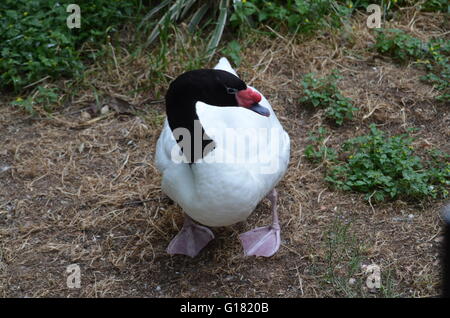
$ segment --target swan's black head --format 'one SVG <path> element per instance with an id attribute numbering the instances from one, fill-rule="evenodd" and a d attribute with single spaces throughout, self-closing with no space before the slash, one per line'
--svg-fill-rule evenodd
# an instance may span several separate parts
<path id="1" fill-rule="evenodd" d="M 194 137 L 194 127 L 199 118 L 196 113 L 195 103 L 200 101 L 210 105 L 219 106 L 240 106 L 246 108 L 264 116 L 269 116 L 270 113 L 268 109 L 258 104 L 262 98 L 260 94 L 246 85 L 240 78 L 228 72 L 222 70 L 208 69 L 200 69 L 186 72 L 178 77 L 171 83 L 166 95 L 166 111 L 169 125 L 173 132 L 176 128 L 185 128 L 189 130 Z M 195 155 L 188 161 L 193 162 L 200 157 Z M 202 149 L 211 142 L 202 142 Z M 195 141 L 192 139 L 192 148 Z"/>
<path id="2" fill-rule="evenodd" d="M 189 71 L 181 75 L 172 82 L 166 95 L 166 108 L 170 122 L 170 117 L 186 112 L 187 108 L 191 111 L 195 111 L 195 103 L 199 101 L 216 106 L 241 106 L 254 111 L 264 116 L 269 116 L 270 114 L 267 109 L 261 106 L 257 105 L 261 99 L 261 95 L 257 92 L 251 89 L 238 77 L 228 72 L 222 70 L 207 69 Z"/>

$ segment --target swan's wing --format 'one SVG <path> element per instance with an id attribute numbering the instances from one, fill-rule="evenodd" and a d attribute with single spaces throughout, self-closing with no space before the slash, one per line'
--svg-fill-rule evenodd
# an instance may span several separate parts
<path id="1" fill-rule="evenodd" d="M 269 128 L 271 127 L 271 119 L 260 115 L 250 110 L 240 107 L 228 106 L 224 107 L 215 106 L 200 102 L 196 102 L 196 110 L 201 124 L 208 135 L 215 140 L 214 136 L 220 138 L 219 134 L 223 132 L 227 129 L 232 130 L 248 129 Z"/>
<path id="2" fill-rule="evenodd" d="M 217 65 L 214 68 L 214 69 L 223 70 L 233 74 L 233 75 L 238 76 L 236 72 L 232 67 L 227 58 L 223 57 L 219 60 L 219 61 Z"/>
<path id="3" fill-rule="evenodd" d="M 289 137 L 283 129 L 270 107 L 271 115 L 269 118 L 262 116 L 250 110 L 240 107 L 222 107 L 212 106 L 198 101 L 196 105 L 198 115 L 201 123 L 207 135 L 214 140 L 216 147 L 214 151 L 206 156 L 205 160 L 210 161 L 225 159 L 228 163 L 230 158 L 233 162 L 244 164 L 249 170 L 257 174 L 262 173 L 277 173 L 278 167 L 286 167 L 289 160 Z"/>

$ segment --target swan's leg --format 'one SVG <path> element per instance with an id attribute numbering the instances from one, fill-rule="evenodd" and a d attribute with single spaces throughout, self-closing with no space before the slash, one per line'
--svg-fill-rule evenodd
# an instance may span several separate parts
<path id="1" fill-rule="evenodd" d="M 185 213 L 185 217 L 183 226 L 179 233 L 174 237 L 166 249 L 169 254 L 180 254 L 187 255 L 191 257 L 195 257 L 207 244 L 210 240 L 214 239 L 214 235 L 210 229 L 204 226 L 197 224 Z"/>
<path id="2" fill-rule="evenodd" d="M 267 196 L 271 203 L 272 207 L 272 214 L 273 220 L 271 226 L 261 227 L 255 229 L 244 233 L 239 236 L 244 249 L 244 253 L 247 257 L 251 255 L 268 257 L 274 255 L 280 247 L 280 229 L 277 211 L 277 192 L 274 188 Z"/>

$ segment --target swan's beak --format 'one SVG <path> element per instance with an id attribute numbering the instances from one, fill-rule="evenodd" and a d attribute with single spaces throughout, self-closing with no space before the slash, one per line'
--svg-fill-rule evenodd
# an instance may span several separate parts
<path id="1" fill-rule="evenodd" d="M 258 103 L 261 101 L 262 97 L 259 93 L 252 89 L 248 87 L 247 89 L 239 91 L 236 94 L 236 98 L 238 105 L 244 107 L 253 111 L 263 116 L 268 117 L 270 116 L 270 112 L 268 108 L 262 106 Z"/>
<path id="2" fill-rule="evenodd" d="M 249 109 L 263 116 L 268 117 L 270 116 L 270 112 L 268 108 L 262 106 L 258 103 L 256 103 L 249 107 Z"/>

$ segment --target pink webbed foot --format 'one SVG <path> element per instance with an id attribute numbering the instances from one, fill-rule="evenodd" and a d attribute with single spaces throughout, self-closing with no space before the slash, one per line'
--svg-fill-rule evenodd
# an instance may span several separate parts
<path id="1" fill-rule="evenodd" d="M 265 227 L 260 227 L 250 231 L 244 233 L 240 235 L 240 239 L 244 249 L 244 255 L 249 256 L 253 255 L 256 256 L 262 256 L 269 257 L 275 254 L 278 250 L 280 246 L 280 228 L 276 229 L 272 226 L 267 226 Z"/>
<path id="2" fill-rule="evenodd" d="M 189 256 L 193 258 L 208 244 L 208 242 L 214 239 L 214 235 L 210 229 L 204 226 L 195 223 L 189 216 L 185 215 L 185 218 L 183 226 L 179 233 L 174 237 L 170 243 L 167 248 L 167 252 L 172 255 L 175 254 L 181 254 Z"/>
<path id="3" fill-rule="evenodd" d="M 269 257 L 273 255 L 278 251 L 281 242 L 280 237 L 280 229 L 277 211 L 277 193 L 274 188 L 268 196 L 268 198 L 272 204 L 272 210 L 273 222 L 271 226 L 260 227 L 242 234 L 239 237 L 243 246 L 245 256 L 252 256 L 250 255 Z"/>

